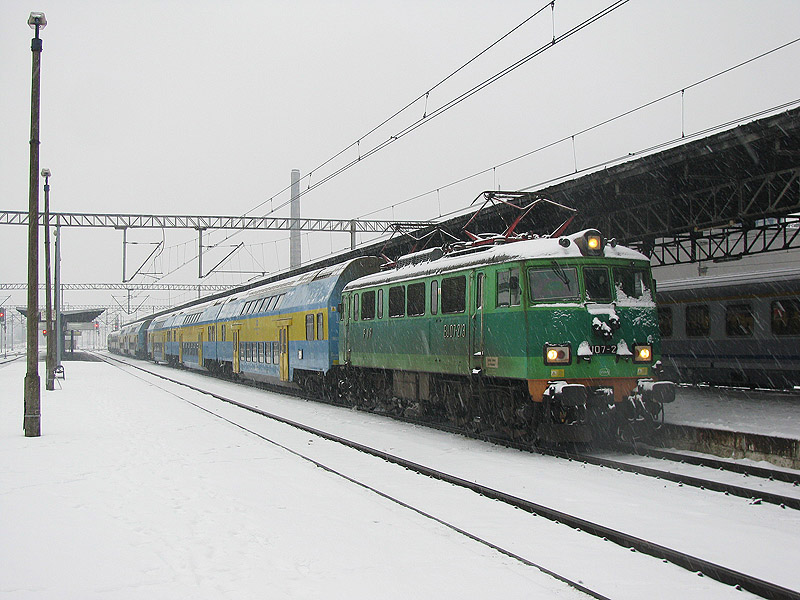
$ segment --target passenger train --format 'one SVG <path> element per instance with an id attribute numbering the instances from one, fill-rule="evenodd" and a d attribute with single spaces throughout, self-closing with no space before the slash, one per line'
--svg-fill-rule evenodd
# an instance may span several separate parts
<path id="1" fill-rule="evenodd" d="M 785 388 L 800 385 L 800 269 L 777 270 L 706 277 L 660 283 L 658 290 L 659 322 L 665 372 L 677 381 L 754 387 Z"/>
<path id="2" fill-rule="evenodd" d="M 659 325 L 648 258 L 591 230 L 559 236 L 509 235 L 452 244 L 407 255 L 388 265 L 376 257 L 361 257 L 127 325 L 109 336 L 110 351 L 181 367 L 303 389 L 356 406 L 392 413 L 446 420 L 464 427 L 501 432 L 513 438 L 557 441 L 586 441 L 605 436 L 638 434 L 639 426 L 656 423 L 663 417 L 663 404 L 674 399 L 674 384 L 658 380 L 661 371 Z"/>

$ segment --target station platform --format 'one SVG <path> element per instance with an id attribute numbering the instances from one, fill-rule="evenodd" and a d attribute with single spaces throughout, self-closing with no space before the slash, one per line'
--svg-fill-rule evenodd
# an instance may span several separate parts
<path id="1" fill-rule="evenodd" d="M 800 390 L 790 391 L 776 391 L 688 386 L 679 386 L 675 401 L 665 407 L 665 425 L 661 432 L 660 442 L 666 446 L 713 454 L 723 457 L 739 459 L 744 458 L 759 461 L 767 461 L 778 466 L 800 469 Z"/>

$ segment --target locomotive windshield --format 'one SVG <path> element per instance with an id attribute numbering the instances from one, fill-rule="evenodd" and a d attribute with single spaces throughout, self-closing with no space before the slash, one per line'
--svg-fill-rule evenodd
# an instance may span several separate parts
<path id="1" fill-rule="evenodd" d="M 537 302 L 570 300 L 575 301 L 579 300 L 579 288 L 576 267 L 563 267 L 554 262 L 551 267 L 541 268 L 532 268 L 528 270 L 528 281 L 532 301 Z"/>
<path id="2" fill-rule="evenodd" d="M 651 285 L 651 280 L 649 271 L 645 268 L 616 267 L 613 271 L 616 290 L 617 299 L 621 301 L 628 299 L 635 299 L 652 300 Z"/>
<path id="3" fill-rule="evenodd" d="M 604 267 L 585 267 L 583 271 L 586 294 L 586 300 L 589 302 L 612 302 L 612 294 L 608 269 Z"/>

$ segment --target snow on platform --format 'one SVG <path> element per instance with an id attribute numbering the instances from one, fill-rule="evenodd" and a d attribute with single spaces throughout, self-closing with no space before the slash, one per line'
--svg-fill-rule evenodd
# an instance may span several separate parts
<path id="1" fill-rule="evenodd" d="M 693 387 L 678 387 L 675 402 L 665 406 L 665 421 L 671 424 L 739 432 L 796 440 L 800 439 L 800 392 L 783 392 L 729 388 Z"/>
<path id="2" fill-rule="evenodd" d="M 544 574 L 469 540 L 202 411 L 143 380 L 101 363 L 69 363 L 62 391 L 46 392 L 42 378 L 42 437 L 26 439 L 22 433 L 24 361 L 0 366 L 0 597 L 32 599 L 108 599 L 391 598 L 437 597 L 576 598 L 581 594 Z"/>

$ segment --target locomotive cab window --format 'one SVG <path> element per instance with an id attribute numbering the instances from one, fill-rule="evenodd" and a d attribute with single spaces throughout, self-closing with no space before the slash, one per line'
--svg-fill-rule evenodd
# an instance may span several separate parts
<path id="1" fill-rule="evenodd" d="M 749 337 L 753 335 L 754 323 L 754 319 L 751 304 L 731 304 L 726 307 L 726 335 L 730 337 Z"/>
<path id="2" fill-rule="evenodd" d="M 438 281 L 434 280 L 435 281 L 431 281 L 430 288 L 431 293 L 430 298 L 430 306 L 431 314 L 434 315 L 438 314 L 438 298 L 439 294 Z"/>
<path id="3" fill-rule="evenodd" d="M 612 299 L 611 286 L 607 268 L 603 267 L 583 267 L 584 282 L 587 302 L 610 302 Z"/>
<path id="4" fill-rule="evenodd" d="M 408 284 L 407 293 L 407 314 L 410 316 L 419 316 L 425 314 L 425 283 Z"/>
<path id="5" fill-rule="evenodd" d="M 773 334 L 778 335 L 800 335 L 800 300 L 796 299 L 782 299 L 771 302 L 771 329 Z"/>
<path id="6" fill-rule="evenodd" d="M 478 273 L 477 276 L 476 283 L 475 306 L 476 310 L 483 308 L 484 297 L 484 293 L 485 273 Z"/>
<path id="7" fill-rule="evenodd" d="M 615 286 L 617 300 L 624 300 L 629 298 L 638 299 L 652 300 L 650 274 L 646 268 L 615 267 L 613 271 Z"/>
<path id="8" fill-rule="evenodd" d="M 361 308 L 360 315 L 362 320 L 371 320 L 375 318 L 375 291 L 369 291 L 367 292 L 363 292 L 361 296 Z"/>
<path id="9" fill-rule="evenodd" d="M 533 302 L 570 301 L 579 301 L 579 291 L 577 271 L 576 267 L 564 267 L 554 262 L 552 266 L 544 268 L 532 268 L 528 270 L 528 288 Z"/>
<path id="10" fill-rule="evenodd" d="M 685 323 L 686 331 L 686 335 L 690 337 L 701 337 L 708 336 L 710 331 L 710 319 L 709 306 L 704 304 L 702 305 L 691 305 L 687 306 L 685 315 L 686 319 Z"/>
<path id="11" fill-rule="evenodd" d="M 497 307 L 519 306 L 520 300 L 519 268 L 511 268 L 513 269 L 497 271 Z"/>
<path id="12" fill-rule="evenodd" d="M 405 288 L 401 286 L 389 288 L 389 317 L 403 317 L 405 314 Z"/>
<path id="13" fill-rule="evenodd" d="M 444 314 L 463 313 L 466 309 L 466 276 L 455 276 L 457 277 L 446 278 L 442 280 L 441 291 L 441 312 Z"/>
<path id="14" fill-rule="evenodd" d="M 377 318 L 382 320 L 384 312 L 384 289 L 379 289 L 377 293 Z"/>

